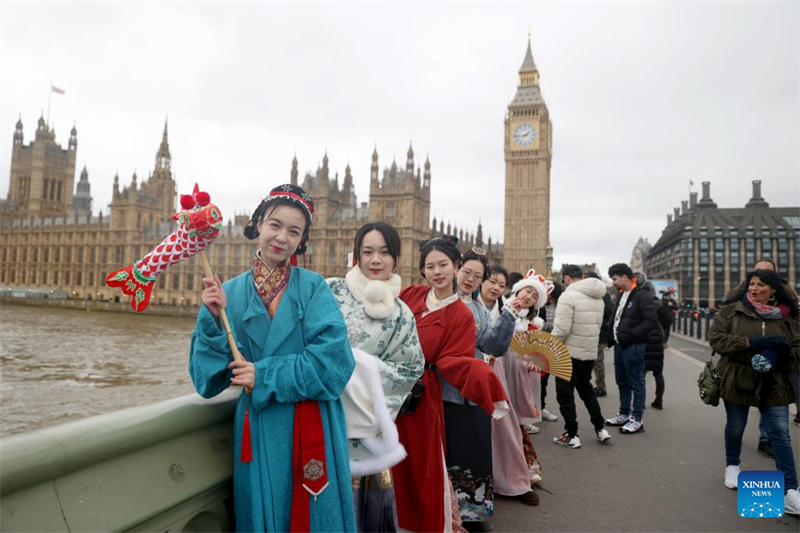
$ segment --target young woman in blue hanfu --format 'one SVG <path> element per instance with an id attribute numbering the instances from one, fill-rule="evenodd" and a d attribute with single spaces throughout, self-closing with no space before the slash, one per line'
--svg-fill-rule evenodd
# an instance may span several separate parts
<path id="1" fill-rule="evenodd" d="M 189 370 L 197 392 L 205 398 L 214 397 L 230 386 L 243 386 L 234 417 L 234 501 L 237 531 L 297 532 L 328 532 L 355 531 L 355 527 L 345 417 L 340 397 L 356 365 L 348 342 L 347 329 L 331 290 L 319 274 L 294 266 L 296 256 L 306 251 L 313 214 L 313 201 L 299 186 L 283 185 L 272 190 L 255 211 L 245 230 L 245 237 L 258 240 L 258 249 L 250 269 L 222 285 L 217 277 L 204 279 L 203 303 L 192 338 Z M 218 318 L 222 307 L 226 310 L 236 342 L 245 360 L 235 362 Z"/>

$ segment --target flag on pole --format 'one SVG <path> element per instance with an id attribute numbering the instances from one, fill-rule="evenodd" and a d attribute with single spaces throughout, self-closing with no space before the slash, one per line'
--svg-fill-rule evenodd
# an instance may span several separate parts
<path id="1" fill-rule="evenodd" d="M 53 85 L 51 85 L 51 90 L 53 93 L 60 94 L 65 94 L 65 91 Z"/>

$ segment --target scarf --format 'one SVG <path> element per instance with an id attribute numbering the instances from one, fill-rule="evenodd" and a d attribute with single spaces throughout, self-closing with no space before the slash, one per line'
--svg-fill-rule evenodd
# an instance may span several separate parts
<path id="1" fill-rule="evenodd" d="M 388 281 L 372 280 L 366 277 L 357 265 L 347 273 L 345 280 L 348 288 L 355 299 L 363 304 L 365 313 L 372 319 L 384 319 L 390 317 L 396 308 L 396 299 L 400 294 L 401 280 L 400 275 L 392 274 Z"/>
<path id="2" fill-rule="evenodd" d="M 779 306 L 774 306 L 762 303 L 752 300 L 749 292 L 745 293 L 746 302 L 756 313 L 760 317 L 764 320 L 780 320 L 783 316 L 783 312 Z"/>

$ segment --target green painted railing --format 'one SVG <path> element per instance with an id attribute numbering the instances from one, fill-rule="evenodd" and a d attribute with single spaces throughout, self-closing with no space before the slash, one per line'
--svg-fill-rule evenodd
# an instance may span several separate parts
<path id="1" fill-rule="evenodd" d="M 228 531 L 231 525 L 230 501 L 232 462 L 232 417 L 239 389 L 232 389 L 212 400 L 205 400 L 194 394 L 154 404 L 119 411 L 13 436 L 0 440 L 0 521 L 3 531 L 209 531 Z"/>

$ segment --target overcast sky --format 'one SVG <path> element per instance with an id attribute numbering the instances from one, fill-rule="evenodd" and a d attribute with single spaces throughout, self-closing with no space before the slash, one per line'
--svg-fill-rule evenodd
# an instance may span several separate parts
<path id="1" fill-rule="evenodd" d="M 479 216 L 486 236 L 503 239 L 503 117 L 516 88 L 529 28 L 542 91 L 554 124 L 551 205 L 551 239 L 557 268 L 562 262 L 627 262 L 639 235 L 656 242 L 672 209 L 688 196 L 689 181 L 711 181 L 712 198 L 722 207 L 742 206 L 750 197 L 752 179 L 762 179 L 764 197 L 774 206 L 800 206 L 799 3 L 757 2 L 493 3 L 489 4 L 245 3 L 3 3 L 0 31 L 0 195 L 7 196 L 13 126 L 21 113 L 26 143 L 33 139 L 37 117 L 47 105 L 50 82 L 67 92 L 53 97 L 50 120 L 64 145 L 74 120 L 78 131 L 78 174 L 87 164 L 96 211 L 110 202 L 114 172 L 127 185 L 135 169 L 142 180 L 151 171 L 167 113 L 174 170 L 181 193 L 198 180 L 225 213 L 250 211 L 272 186 L 288 181 L 292 156 L 296 151 L 301 172 L 316 169 L 327 147 L 332 173 L 351 163 L 359 201 L 368 201 L 370 157 L 376 142 L 382 168 L 396 158 L 401 167 L 411 139 L 420 165 L 428 153 L 432 166 L 432 214 L 474 231 Z"/>

